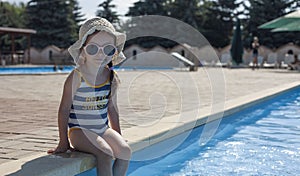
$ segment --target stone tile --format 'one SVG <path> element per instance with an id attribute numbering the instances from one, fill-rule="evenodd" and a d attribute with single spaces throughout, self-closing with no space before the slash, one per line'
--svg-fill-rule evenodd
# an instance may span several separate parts
<path id="1" fill-rule="evenodd" d="M 7 158 L 18 159 L 32 155 L 34 155 L 38 152 L 34 151 L 30 151 L 20 150 L 15 150 L 14 152 L 10 152 L 4 155 L 3 156 Z"/>
<path id="2" fill-rule="evenodd" d="M 5 148 L 1 148 L 0 154 L 1 156 L 5 155 L 9 153 L 11 153 L 17 150 L 15 149 Z"/>
<path id="3" fill-rule="evenodd" d="M 0 137 L 0 144 L 5 142 L 9 141 L 9 139 L 3 138 Z"/>
<path id="4" fill-rule="evenodd" d="M 24 144 L 24 142 L 20 141 L 15 141 L 11 140 L 13 141 L 9 141 L 1 143 L 0 144 L 1 149 L 2 148 L 6 148 L 14 146 L 18 146 Z"/>
<path id="5" fill-rule="evenodd" d="M 40 150 L 46 150 L 51 149 L 57 146 L 58 145 L 58 141 L 55 143 L 51 143 L 41 144 L 37 144 L 33 147 L 40 148 Z"/>
<path id="6" fill-rule="evenodd" d="M 5 159 L 1 158 L 1 154 L 0 156 L 0 165 L 4 163 L 6 163 L 10 161 L 12 160 L 10 159 Z"/>
<path id="7" fill-rule="evenodd" d="M 23 142 L 19 145 L 14 145 L 5 147 L 5 148 L 19 150 L 34 150 L 35 146 L 35 145 L 34 143 L 30 143 L 26 142 L 26 143 Z M 38 150 L 37 148 L 36 150 Z"/>

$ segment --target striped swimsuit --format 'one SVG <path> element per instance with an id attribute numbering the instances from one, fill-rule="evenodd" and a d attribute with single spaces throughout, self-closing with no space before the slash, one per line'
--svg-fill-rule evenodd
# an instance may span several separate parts
<path id="1" fill-rule="evenodd" d="M 70 131 L 74 129 L 87 129 L 93 131 L 99 135 L 103 134 L 108 127 L 108 120 L 107 115 L 108 105 L 110 90 L 110 82 L 108 78 L 105 83 L 97 86 L 92 86 L 81 76 L 80 72 L 76 70 L 79 74 L 81 78 L 81 83 L 74 96 L 69 116 L 69 120 L 68 124 Z"/>

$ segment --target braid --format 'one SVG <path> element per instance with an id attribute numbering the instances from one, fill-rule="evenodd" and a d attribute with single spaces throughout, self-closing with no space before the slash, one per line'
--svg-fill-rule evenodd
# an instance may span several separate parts
<path id="1" fill-rule="evenodd" d="M 114 74 L 112 61 L 108 63 L 108 65 L 110 72 L 110 88 L 109 97 L 111 95 L 112 83 L 114 78 Z"/>

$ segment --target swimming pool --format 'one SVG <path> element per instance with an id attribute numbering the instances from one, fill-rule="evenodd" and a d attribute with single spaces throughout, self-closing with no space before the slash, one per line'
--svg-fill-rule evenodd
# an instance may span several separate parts
<path id="1" fill-rule="evenodd" d="M 74 66 L 56 66 L 58 67 L 50 66 L 37 66 L 19 67 L 15 67 L 9 66 L 11 67 L 0 67 L 0 75 L 3 74 L 7 75 L 8 74 L 35 74 L 52 73 L 67 73 L 71 72 L 74 68 Z"/>
<path id="2" fill-rule="evenodd" d="M 171 175 L 175 176 L 196 175 L 296 175 L 300 173 L 300 90 L 299 87 L 288 92 L 269 100 L 246 109 L 222 119 L 222 121 L 215 135 L 209 142 L 204 145 L 200 145 L 199 142 L 203 126 L 194 129 L 187 139 L 175 150 L 165 156 L 153 160 L 145 161 L 132 161 L 127 174 L 133 176 L 159 175 L 157 176 Z M 79 175 L 82 176 L 95 174 L 95 169 Z M 162 144 L 161 143 L 150 146 L 154 149 L 160 148 Z M 146 152 L 142 150 L 134 154 L 135 155 Z M 164 141 L 164 146 L 169 141 Z"/>
<path id="3" fill-rule="evenodd" d="M 24 74 L 33 74 L 58 73 L 68 73 L 72 71 L 75 67 L 76 66 L 56 66 L 58 67 L 50 66 L 36 66 L 20 67 L 16 67 L 10 66 L 8 67 L 0 67 L 0 75 L 5 75 Z M 126 70 L 126 71 L 145 70 L 176 70 L 176 68 L 168 67 L 141 67 L 143 66 L 135 67 L 126 67 L 120 66 L 122 67 L 115 67 L 114 69 L 117 71 L 122 71 Z"/>

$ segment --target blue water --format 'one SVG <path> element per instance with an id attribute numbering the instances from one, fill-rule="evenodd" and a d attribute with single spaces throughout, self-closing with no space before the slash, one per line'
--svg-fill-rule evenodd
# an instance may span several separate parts
<path id="1" fill-rule="evenodd" d="M 74 68 L 74 66 L 63 66 L 61 70 L 57 67 L 55 71 L 54 66 L 36 66 L 34 67 L 0 67 L 0 75 L 3 74 L 1 75 L 5 74 L 5 75 L 9 74 L 13 75 L 14 74 L 31 74 L 50 73 L 67 73 L 71 72 Z M 172 70 L 175 68 L 167 67 L 141 67 L 143 66 L 135 67 L 122 67 L 124 66 L 118 67 L 116 65 L 115 70 L 117 71 L 121 71 L 126 70 L 126 71 L 145 70 Z"/>
<path id="2" fill-rule="evenodd" d="M 132 161 L 128 171 L 128 175 L 133 176 L 163 176 L 170 175 L 174 176 L 199 175 L 229 175 L 300 175 L 300 87 L 289 92 L 239 112 L 226 118 L 223 118 L 217 131 L 213 138 L 205 145 L 199 145 L 199 141 L 203 127 L 195 128 L 185 142 L 175 150 L 165 156 L 149 161 Z M 95 169 L 80 175 L 95 175 Z"/>
<path id="3" fill-rule="evenodd" d="M 3 74 L 31 74 L 48 73 L 67 73 L 71 72 L 74 68 L 74 66 L 64 66 L 60 68 L 62 69 L 57 68 L 54 71 L 54 66 L 37 66 L 33 67 L 0 67 L 0 75 Z"/>

